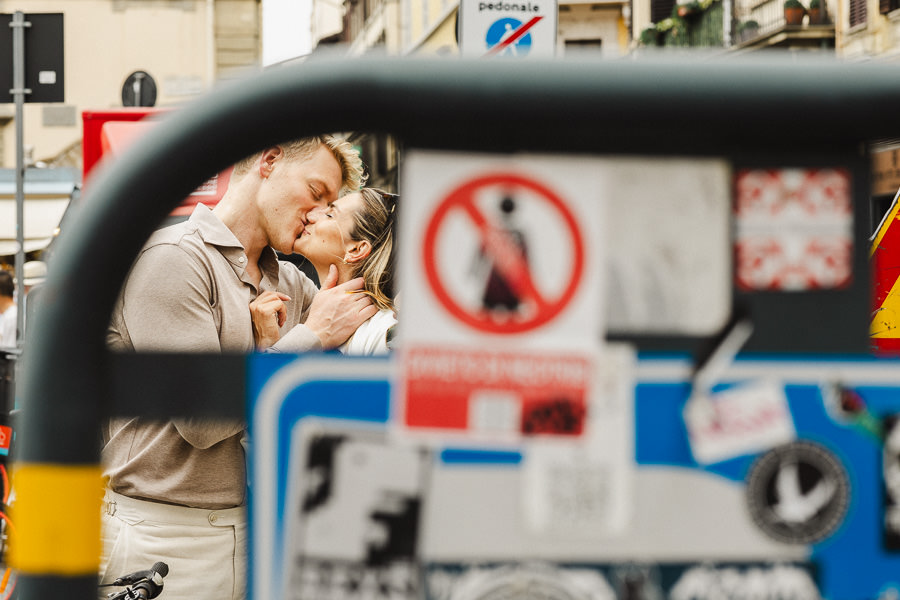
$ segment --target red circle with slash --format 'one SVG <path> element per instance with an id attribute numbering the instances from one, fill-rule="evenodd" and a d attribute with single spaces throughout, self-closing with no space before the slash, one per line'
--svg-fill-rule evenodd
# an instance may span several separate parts
<path id="1" fill-rule="evenodd" d="M 424 269 L 431 288 L 443 307 L 458 320 L 478 330 L 498 334 L 513 334 L 532 330 L 549 322 L 559 314 L 572 300 L 581 281 L 584 265 L 584 244 L 577 222 L 563 200 L 545 185 L 521 175 L 509 173 L 488 174 L 474 179 L 454 189 L 438 206 L 426 228 L 424 242 Z M 540 200 L 546 202 L 560 217 L 571 238 L 573 250 L 572 272 L 561 293 L 555 297 L 546 298 L 534 284 L 523 254 L 514 250 L 519 248 L 505 239 L 502 230 L 491 223 L 475 202 L 476 193 L 483 188 L 499 186 L 508 189 L 526 189 Z M 529 317 L 497 320 L 486 310 L 473 311 L 460 305 L 448 291 L 437 268 L 437 238 L 447 217 L 458 211 L 465 214 L 476 229 L 483 246 L 495 261 L 505 265 L 505 271 L 521 296 L 535 306 Z"/>

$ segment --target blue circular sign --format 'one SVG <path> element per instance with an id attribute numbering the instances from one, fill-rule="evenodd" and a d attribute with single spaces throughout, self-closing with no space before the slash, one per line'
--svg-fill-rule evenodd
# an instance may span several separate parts
<path id="1" fill-rule="evenodd" d="M 500 18 L 490 26 L 485 37 L 486 43 L 489 50 L 499 44 L 505 41 L 511 36 L 522 26 L 522 22 L 514 18 Z M 498 52 L 497 56 L 508 56 L 519 57 L 527 55 L 530 52 L 532 44 L 532 37 L 530 33 L 526 33 Z"/>

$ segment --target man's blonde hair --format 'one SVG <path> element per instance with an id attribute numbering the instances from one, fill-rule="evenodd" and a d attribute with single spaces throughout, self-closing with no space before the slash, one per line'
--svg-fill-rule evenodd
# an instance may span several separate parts
<path id="1" fill-rule="evenodd" d="M 365 182 L 366 178 L 361 158 L 358 151 L 347 141 L 336 136 L 330 135 L 322 135 L 298 139 L 278 144 L 284 150 L 286 159 L 307 159 L 321 146 L 326 146 L 332 153 L 340 166 L 342 174 L 342 189 L 339 195 L 346 193 L 358 191 Z M 261 154 L 256 153 L 235 164 L 233 172 L 234 176 L 242 176 L 251 170 Z"/>

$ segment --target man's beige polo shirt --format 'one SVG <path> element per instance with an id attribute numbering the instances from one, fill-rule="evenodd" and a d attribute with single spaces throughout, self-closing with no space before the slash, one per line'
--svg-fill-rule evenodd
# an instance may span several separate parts
<path id="1" fill-rule="evenodd" d="M 259 262 L 263 275 L 258 289 L 245 274 L 247 257 L 236 237 L 207 207 L 199 204 L 188 221 L 160 230 L 151 236 L 132 268 L 113 313 L 107 337 L 108 346 L 115 351 L 216 352 L 253 352 L 254 344 L 249 304 L 263 290 L 277 290 L 290 296 L 283 333 L 290 331 L 288 343 L 291 347 L 312 350 L 322 348 L 318 338 L 304 326 L 294 327 L 305 320 L 317 287 L 292 264 L 278 261 L 274 251 L 268 247 Z M 244 452 L 240 442 L 245 424 L 232 422 L 213 423 L 184 419 L 167 422 L 149 422 L 137 419 L 115 419 L 104 431 L 103 465 L 111 490 L 132 497 L 195 507 L 217 509 L 243 505 L 246 479 Z"/>

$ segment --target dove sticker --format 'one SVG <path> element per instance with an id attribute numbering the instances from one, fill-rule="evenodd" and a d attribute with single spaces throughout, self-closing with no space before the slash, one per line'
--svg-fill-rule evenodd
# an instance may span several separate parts
<path id="1" fill-rule="evenodd" d="M 819 541 L 831 535 L 845 518 L 849 504 L 849 486 L 847 472 L 836 456 L 823 446 L 806 440 L 780 446 L 761 456 L 752 466 L 748 476 L 746 493 L 749 511 L 753 519 L 763 532 L 778 541 L 795 544 L 807 544 Z"/>

